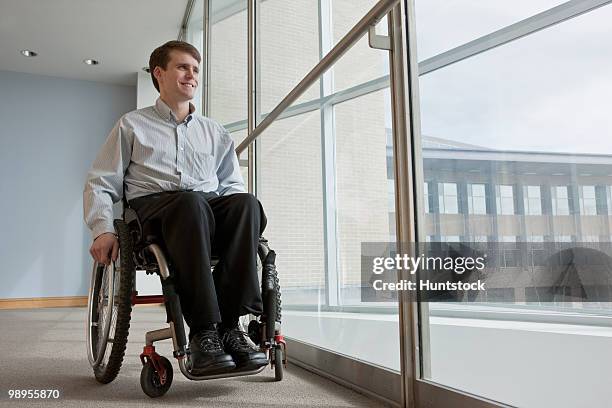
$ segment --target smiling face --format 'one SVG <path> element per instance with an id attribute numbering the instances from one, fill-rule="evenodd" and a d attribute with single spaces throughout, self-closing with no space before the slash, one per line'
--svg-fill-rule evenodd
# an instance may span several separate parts
<path id="1" fill-rule="evenodd" d="M 193 56 L 186 52 L 176 50 L 172 50 L 169 55 L 170 58 L 165 69 L 158 66 L 154 68 L 154 75 L 159 84 L 160 95 L 165 101 L 184 102 L 193 99 L 195 92 L 199 83 L 199 63 Z"/>

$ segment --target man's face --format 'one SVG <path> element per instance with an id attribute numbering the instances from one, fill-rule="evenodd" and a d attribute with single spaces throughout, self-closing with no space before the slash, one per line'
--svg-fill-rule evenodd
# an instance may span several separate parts
<path id="1" fill-rule="evenodd" d="M 193 99 L 195 91 L 199 83 L 199 62 L 188 53 L 174 50 L 170 52 L 170 59 L 165 70 L 160 67 L 156 67 L 154 73 L 159 85 L 161 95 L 172 99 L 178 102 L 183 101 L 188 101 Z"/>

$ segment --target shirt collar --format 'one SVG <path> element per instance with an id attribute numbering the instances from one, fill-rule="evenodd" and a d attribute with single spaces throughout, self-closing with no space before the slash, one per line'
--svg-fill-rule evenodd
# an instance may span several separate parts
<path id="1" fill-rule="evenodd" d="M 177 123 L 176 117 L 169 107 L 161 98 L 157 98 L 155 105 L 155 108 L 157 112 L 163 119 L 167 121 L 171 121 Z M 190 101 L 189 106 L 189 113 L 184 121 L 188 124 L 192 119 L 192 115 L 195 111 L 195 107 Z"/>

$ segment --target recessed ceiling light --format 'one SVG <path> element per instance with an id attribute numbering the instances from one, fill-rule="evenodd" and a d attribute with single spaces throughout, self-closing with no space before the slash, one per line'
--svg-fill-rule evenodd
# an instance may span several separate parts
<path id="1" fill-rule="evenodd" d="M 142 68 L 142 70 L 148 73 L 150 73 L 150 68 L 147 66 L 146 66 Z"/>
<path id="2" fill-rule="evenodd" d="M 22 55 L 26 56 L 27 57 L 34 57 L 38 55 L 39 54 L 35 52 L 30 50 L 25 49 L 20 51 Z"/>
<path id="3" fill-rule="evenodd" d="M 88 65 L 98 65 L 100 62 L 96 60 L 92 59 L 86 59 L 82 62 Z"/>

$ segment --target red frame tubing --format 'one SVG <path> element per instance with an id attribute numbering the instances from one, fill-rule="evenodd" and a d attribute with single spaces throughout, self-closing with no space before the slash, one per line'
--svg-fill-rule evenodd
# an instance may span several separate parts
<path id="1" fill-rule="evenodd" d="M 274 338 L 275 342 L 275 343 L 280 344 L 283 351 L 283 359 L 282 364 L 286 367 L 287 358 L 286 347 L 286 343 L 282 334 L 276 334 Z"/>
<path id="2" fill-rule="evenodd" d="M 151 346 L 145 345 L 143 351 L 140 356 L 141 361 L 144 367 L 150 360 L 159 377 L 161 385 L 165 385 L 167 378 L 166 370 L 164 366 L 160 362 L 161 356 L 155 352 L 155 348 L 152 344 Z"/>
<path id="3" fill-rule="evenodd" d="M 141 304 L 161 304 L 165 303 L 165 299 L 163 295 L 142 295 L 138 296 L 136 291 L 132 293 L 131 301 L 132 305 Z"/>

